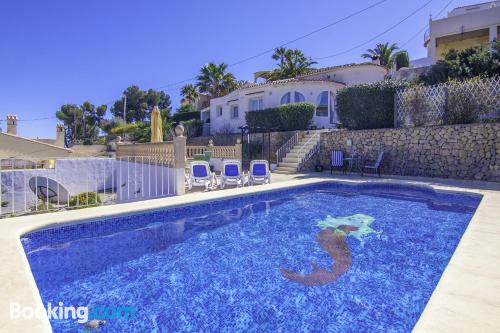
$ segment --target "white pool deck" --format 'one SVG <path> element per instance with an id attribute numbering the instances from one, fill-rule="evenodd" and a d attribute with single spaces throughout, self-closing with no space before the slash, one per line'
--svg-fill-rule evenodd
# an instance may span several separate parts
<path id="1" fill-rule="evenodd" d="M 380 180 L 372 177 L 346 176 L 337 174 L 332 177 L 326 172 L 321 174 L 315 173 L 294 175 L 290 176 L 273 174 L 273 184 L 208 192 L 196 192 L 181 196 L 78 210 L 27 216 L 0 220 L 0 332 L 52 332 L 49 322 L 46 318 L 36 319 L 10 319 L 10 303 L 18 303 L 22 306 L 43 309 L 43 305 L 20 240 L 20 236 L 29 231 L 45 227 L 70 223 L 107 216 L 126 214 L 151 209 L 190 204 L 275 190 L 326 181 L 357 182 L 374 181 L 429 184 L 434 189 L 482 194 L 483 198 L 431 297 L 414 330 L 416 332 L 500 332 L 500 183 L 417 178 L 385 177 Z"/>

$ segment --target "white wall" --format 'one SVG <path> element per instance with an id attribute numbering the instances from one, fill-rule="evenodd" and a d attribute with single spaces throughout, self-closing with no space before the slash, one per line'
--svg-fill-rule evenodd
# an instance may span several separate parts
<path id="1" fill-rule="evenodd" d="M 292 99 L 295 91 L 299 92 L 304 95 L 305 101 L 316 105 L 318 96 L 323 91 L 330 91 L 334 93 L 344 85 L 332 82 L 313 82 L 301 81 L 297 83 L 290 83 L 275 85 L 264 85 L 237 91 L 223 97 L 211 100 L 210 114 L 211 124 L 211 134 L 215 134 L 228 126 L 231 128 L 232 132 L 239 132 L 238 127 L 246 125 L 245 117 L 245 113 L 248 112 L 251 98 L 263 97 L 263 109 L 279 106 L 282 96 L 288 92 L 292 92 Z M 333 127 L 329 122 L 329 117 L 315 117 L 313 119 L 313 123 L 319 127 Z M 239 118 L 231 118 L 231 105 L 238 105 L 239 109 Z M 221 117 L 217 115 L 217 106 L 222 106 L 223 113 Z"/>
<path id="2" fill-rule="evenodd" d="M 173 168 L 157 165 L 149 164 L 146 158 L 143 164 L 140 158 L 135 163 L 132 159 L 130 162 L 122 161 L 115 163 L 114 175 L 116 184 L 117 202 L 140 200 L 170 195 L 174 195 L 175 189 L 175 173 Z M 180 181 L 184 182 L 184 178 Z"/>
<path id="3" fill-rule="evenodd" d="M 29 186 L 29 180 L 36 176 L 46 177 L 54 180 L 65 188 L 71 196 L 83 192 L 91 192 L 98 191 L 102 197 L 103 191 L 107 194 L 116 193 L 117 202 L 124 201 L 141 200 L 161 196 L 174 195 L 175 189 L 175 176 L 172 168 L 150 165 L 147 158 L 144 159 L 144 165 L 139 157 L 135 164 L 133 159 L 120 161 L 114 159 L 98 158 L 81 159 L 66 159 L 56 160 L 54 169 L 8 170 L 0 172 L 1 187 L 4 192 L 1 200 L 8 202 L 7 206 L 2 208 L 2 213 L 22 211 L 35 205 L 36 198 Z"/>

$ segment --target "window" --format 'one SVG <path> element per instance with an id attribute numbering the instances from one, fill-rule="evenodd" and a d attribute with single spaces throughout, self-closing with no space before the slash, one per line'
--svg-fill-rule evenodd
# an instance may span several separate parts
<path id="1" fill-rule="evenodd" d="M 318 95 L 317 100 L 316 112 L 316 116 L 323 117 L 327 117 L 329 113 L 329 92 L 327 91 L 323 91 Z"/>
<path id="2" fill-rule="evenodd" d="M 295 92 L 294 95 L 294 99 L 295 103 L 304 102 L 305 102 L 305 98 L 304 95 L 299 92 Z"/>
<path id="3" fill-rule="evenodd" d="M 288 92 L 282 96 L 280 103 L 281 105 L 285 104 L 289 104 L 291 100 L 291 94 L 292 93 Z"/>
<path id="4" fill-rule="evenodd" d="M 223 112 L 222 106 L 217 106 L 217 116 L 220 117 L 222 116 Z"/>
<path id="5" fill-rule="evenodd" d="M 250 99 L 249 106 L 249 110 L 251 111 L 255 111 L 262 110 L 263 108 L 263 99 L 261 98 L 257 98 L 253 99 Z"/>
<path id="6" fill-rule="evenodd" d="M 282 97 L 280 103 L 281 105 L 286 104 L 292 103 L 292 92 L 286 92 Z M 293 91 L 293 102 L 296 103 L 303 102 L 306 100 L 305 99 L 304 95 L 299 92 L 295 91 L 294 93 Z"/>
<path id="7" fill-rule="evenodd" d="M 238 118 L 239 116 L 239 109 L 237 105 L 233 105 L 235 106 L 231 106 L 231 118 Z"/>

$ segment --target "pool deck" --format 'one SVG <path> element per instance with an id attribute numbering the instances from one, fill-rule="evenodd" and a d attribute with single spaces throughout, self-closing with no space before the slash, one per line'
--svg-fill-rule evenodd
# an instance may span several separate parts
<path id="1" fill-rule="evenodd" d="M 321 174 L 317 173 L 286 175 L 273 174 L 273 183 L 268 185 L 204 192 L 196 192 L 181 196 L 70 211 L 18 217 L 0 220 L 0 250 L 2 262 L 0 269 L 0 283 L 2 287 L 0 295 L 0 332 L 52 332 L 47 318 L 23 319 L 10 319 L 10 303 L 18 303 L 25 307 L 44 309 L 40 296 L 20 241 L 20 236 L 29 231 L 45 227 L 60 225 L 107 216 L 120 215 L 146 210 L 197 203 L 316 183 L 327 180 L 353 183 L 371 181 L 427 184 L 436 189 L 482 194 L 483 198 L 431 297 L 414 330 L 418 332 L 500 332 L 500 183 L 492 183 L 473 181 L 447 180 L 431 178 L 391 177 L 378 178 L 335 174 L 331 176 L 326 172 Z"/>

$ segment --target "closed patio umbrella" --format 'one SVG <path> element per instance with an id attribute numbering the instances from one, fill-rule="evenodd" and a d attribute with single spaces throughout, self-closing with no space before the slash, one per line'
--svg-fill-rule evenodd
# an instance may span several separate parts
<path id="1" fill-rule="evenodd" d="M 155 106 L 151 114 L 151 142 L 163 142 L 163 137 L 162 120 L 160 112 L 158 106 Z"/>

